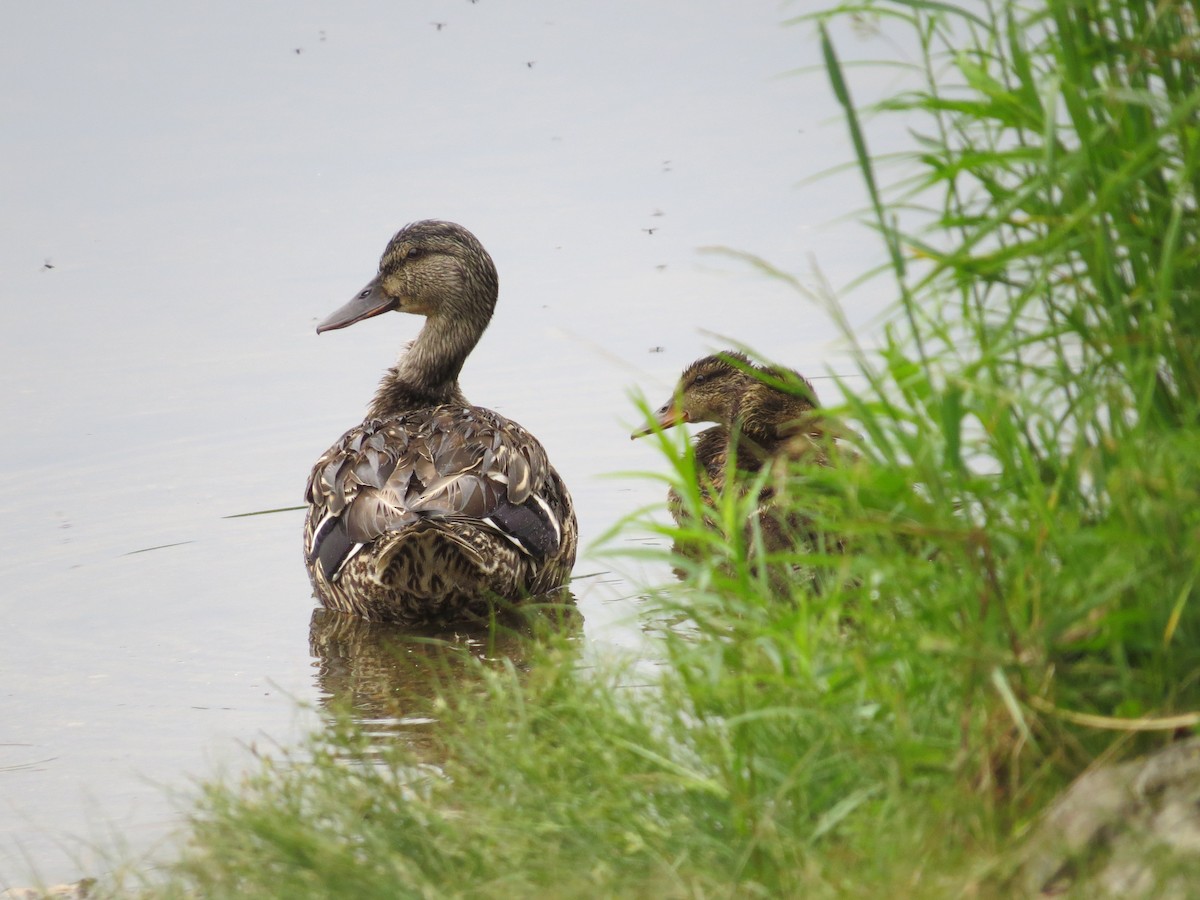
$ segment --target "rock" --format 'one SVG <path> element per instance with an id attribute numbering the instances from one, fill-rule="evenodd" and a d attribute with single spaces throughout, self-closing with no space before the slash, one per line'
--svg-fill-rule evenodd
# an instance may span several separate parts
<path id="1" fill-rule="evenodd" d="M 1189 898 L 1200 896 L 1200 737 L 1174 743 L 1148 757 L 1087 771 L 1054 803 L 1021 852 L 1017 871 L 1009 886 L 1028 896 L 1052 896 L 1069 891 L 1078 896 L 1137 898 Z"/>
<path id="2" fill-rule="evenodd" d="M 66 898 L 66 900 L 87 900 L 91 895 L 92 888 L 96 884 L 95 879 L 88 878 L 69 884 L 61 884 L 43 888 L 10 888 L 0 892 L 0 900 L 50 900 L 50 898 Z"/>

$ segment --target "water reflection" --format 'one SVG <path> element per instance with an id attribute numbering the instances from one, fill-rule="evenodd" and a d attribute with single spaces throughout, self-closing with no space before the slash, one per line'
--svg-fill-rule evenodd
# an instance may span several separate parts
<path id="1" fill-rule="evenodd" d="M 583 619 L 569 590 L 557 592 L 554 603 L 524 606 L 508 612 L 488 625 L 458 627 L 453 630 L 416 630 L 392 624 L 374 622 L 321 608 L 314 610 L 310 622 L 309 643 L 322 705 L 334 713 L 348 713 L 374 742 L 402 739 L 424 756 L 433 752 L 436 741 L 436 699 L 477 689 L 488 667 L 510 661 L 518 671 L 527 671 L 547 637 L 565 637 L 571 643 L 583 637 Z"/>

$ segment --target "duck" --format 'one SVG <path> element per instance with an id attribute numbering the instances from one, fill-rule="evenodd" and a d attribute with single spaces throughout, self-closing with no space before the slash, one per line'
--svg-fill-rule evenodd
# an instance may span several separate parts
<path id="1" fill-rule="evenodd" d="M 670 399 L 652 414 L 653 424 L 632 432 L 632 439 L 685 423 L 716 423 L 695 436 L 693 443 L 700 497 L 709 506 L 730 487 L 745 491 L 751 479 L 766 467 L 770 473 L 760 490 L 756 515 L 767 550 L 780 550 L 793 547 L 800 536 L 811 537 L 804 517 L 776 510 L 776 496 L 784 488 L 789 467 L 795 463 L 820 466 L 831 466 L 828 437 L 820 415 L 817 395 L 810 381 L 794 370 L 778 366 L 755 365 L 744 353 L 729 350 L 700 358 L 684 369 Z M 689 509 L 674 486 L 668 491 L 668 509 L 676 523 L 682 525 L 690 518 Z"/>
<path id="2" fill-rule="evenodd" d="M 371 620 L 434 627 L 489 620 L 498 611 L 561 588 L 570 579 L 579 536 L 571 494 L 538 439 L 516 421 L 467 401 L 458 382 L 461 369 L 491 320 L 498 296 L 498 274 L 493 260 L 476 237 L 460 224 L 426 219 L 405 225 L 386 244 L 376 274 L 360 292 L 317 325 L 317 334 L 341 329 L 393 311 L 426 317 L 420 332 L 383 376 L 362 422 L 349 429 L 315 462 L 305 488 L 304 558 L 314 594 L 323 607 Z"/>

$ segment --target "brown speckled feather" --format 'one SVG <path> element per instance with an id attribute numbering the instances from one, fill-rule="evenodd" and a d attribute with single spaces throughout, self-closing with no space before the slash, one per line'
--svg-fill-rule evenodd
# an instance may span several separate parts
<path id="1" fill-rule="evenodd" d="M 517 599 L 557 587 L 568 573 L 576 551 L 574 527 L 564 530 L 562 523 L 575 521 L 571 500 L 537 440 L 519 425 L 480 407 L 444 406 L 367 422 L 349 432 L 317 461 L 307 486 L 306 552 L 314 588 L 327 605 L 376 619 L 423 624 L 486 616 L 494 597 Z"/>

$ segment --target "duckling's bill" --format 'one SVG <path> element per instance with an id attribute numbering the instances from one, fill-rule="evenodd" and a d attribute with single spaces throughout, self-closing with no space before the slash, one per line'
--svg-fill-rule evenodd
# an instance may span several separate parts
<path id="1" fill-rule="evenodd" d="M 654 419 L 658 428 L 663 430 L 691 421 L 686 411 L 681 409 L 672 403 L 668 403 L 655 412 Z M 654 432 L 654 425 L 635 431 L 631 435 L 631 439 L 636 439 Z"/>
<path id="2" fill-rule="evenodd" d="M 392 310 L 395 305 L 395 299 L 387 296 L 383 291 L 378 279 L 374 279 L 350 301 L 331 314 L 317 326 L 317 333 L 343 328 L 363 320 Z"/>

